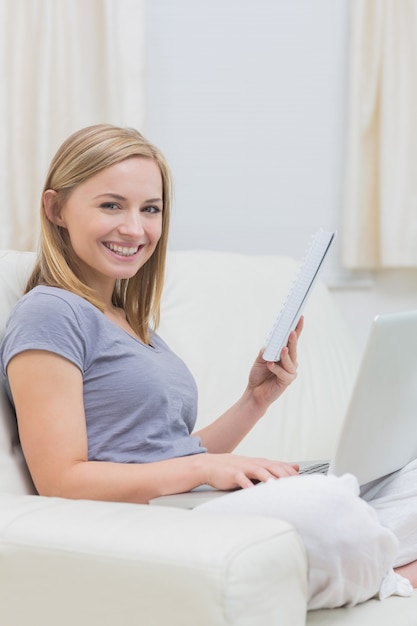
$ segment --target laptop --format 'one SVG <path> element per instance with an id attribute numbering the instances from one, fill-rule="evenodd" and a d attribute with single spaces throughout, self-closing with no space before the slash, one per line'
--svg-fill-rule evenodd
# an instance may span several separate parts
<path id="1" fill-rule="evenodd" d="M 396 471 L 417 457 L 417 310 L 377 316 L 373 322 L 342 427 L 334 458 L 325 465 L 325 471 L 337 475 L 348 473 L 354 474 L 361 486 Z M 150 503 L 191 508 L 211 498 L 221 496 L 224 492 L 204 486 L 185 494 L 178 494 L 156 498 Z M 323 471 L 322 463 L 314 463 L 314 468 L 308 463 L 300 463 L 301 472 Z"/>

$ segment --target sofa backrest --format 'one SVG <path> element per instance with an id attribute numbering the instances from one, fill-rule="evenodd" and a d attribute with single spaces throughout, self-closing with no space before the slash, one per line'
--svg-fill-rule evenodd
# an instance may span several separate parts
<path id="1" fill-rule="evenodd" d="M 158 332 L 188 365 L 196 379 L 199 390 L 199 411 L 196 429 L 201 428 L 216 418 L 241 395 L 246 385 L 249 370 L 273 323 L 297 269 L 297 262 L 286 257 L 272 256 L 254 256 L 212 251 L 175 251 L 168 254 L 166 279 L 161 308 L 161 324 Z M 344 321 L 328 290 L 321 282 L 317 282 L 305 310 L 306 322 L 299 346 L 299 374 L 297 379 L 239 446 L 237 452 L 246 454 L 291 460 L 328 458 L 333 452 L 358 363 L 358 355 Z M 35 493 L 20 449 L 14 413 L 1 384 L 0 393 L 0 490 L 15 493 Z M 0 256 L 0 338 L 4 332 L 6 321 L 12 307 L 23 293 L 24 285 L 34 262 L 34 252 L 1 251 Z"/>
<path id="2" fill-rule="evenodd" d="M 245 388 L 250 367 L 268 335 L 296 274 L 298 262 L 291 258 L 275 255 L 251 255 L 201 250 L 197 251 L 176 251 L 169 256 L 161 314 L 160 333 L 167 342 L 185 361 L 195 376 L 199 390 L 199 409 L 197 429 L 210 423 L 235 401 Z M 299 344 L 299 372 L 296 380 L 241 443 L 236 451 L 244 454 L 291 460 L 324 459 L 333 454 L 358 365 L 358 351 L 347 325 L 330 292 L 323 282 L 317 281 L 305 309 L 305 326 Z"/>

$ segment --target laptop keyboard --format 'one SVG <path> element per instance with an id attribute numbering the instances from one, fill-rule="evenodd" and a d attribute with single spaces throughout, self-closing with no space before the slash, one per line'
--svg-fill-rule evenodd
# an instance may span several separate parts
<path id="1" fill-rule="evenodd" d="M 327 474 L 329 467 L 330 463 L 328 462 L 321 462 L 317 463 L 314 463 L 310 465 L 304 467 L 299 469 L 299 474 L 305 474 L 322 473 Z"/>

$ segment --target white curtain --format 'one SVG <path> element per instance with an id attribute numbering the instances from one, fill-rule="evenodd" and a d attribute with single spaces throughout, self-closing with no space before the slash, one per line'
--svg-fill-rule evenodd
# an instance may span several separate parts
<path id="1" fill-rule="evenodd" d="M 360 269 L 417 267 L 417 0 L 351 0 L 350 67 L 350 92 L 348 109 L 347 155 L 344 218 L 343 225 L 343 263 L 347 268 Z"/>
<path id="2" fill-rule="evenodd" d="M 141 130 L 144 119 L 144 55 L 143 0 L 0 0 L 0 111 L 3 122 L 0 144 L 0 248 L 34 249 L 37 241 L 40 194 L 50 160 L 61 142 L 72 132 L 86 125 L 103 122 L 133 126 Z"/>

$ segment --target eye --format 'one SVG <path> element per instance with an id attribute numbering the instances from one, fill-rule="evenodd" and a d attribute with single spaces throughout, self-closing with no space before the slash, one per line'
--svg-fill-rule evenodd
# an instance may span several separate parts
<path id="1" fill-rule="evenodd" d="M 117 203 L 111 202 L 105 202 L 100 205 L 101 209 L 102 208 L 110 210 L 116 210 L 120 209 L 120 207 Z"/>
<path id="2" fill-rule="evenodd" d="M 146 212 L 153 214 L 156 214 L 161 212 L 161 208 L 157 206 L 153 205 L 150 205 L 143 208 L 143 211 Z"/>

